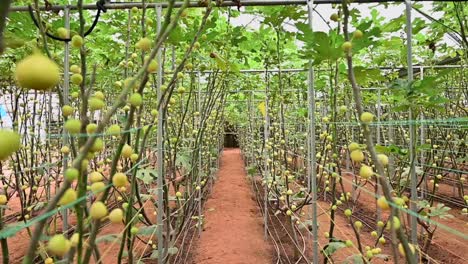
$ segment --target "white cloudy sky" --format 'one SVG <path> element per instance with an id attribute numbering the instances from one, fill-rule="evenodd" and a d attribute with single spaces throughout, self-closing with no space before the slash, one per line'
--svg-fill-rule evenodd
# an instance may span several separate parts
<path id="1" fill-rule="evenodd" d="M 381 5 L 379 5 L 375 4 L 359 4 L 358 8 L 360 11 L 362 16 L 365 17 L 370 16 L 371 9 L 375 7 L 380 13 L 385 15 L 389 20 L 401 16 L 405 11 L 405 7 L 404 3 L 397 4 L 395 5 L 391 5 L 386 8 Z M 232 22 L 236 25 L 244 25 L 250 23 L 249 27 L 258 28 L 260 19 L 248 14 L 243 14 L 236 18 L 232 19 Z M 316 10 L 326 19 L 328 20 L 331 14 L 336 12 L 336 9 L 333 9 L 330 4 L 322 4 L 317 6 Z M 325 22 L 314 12 L 314 31 L 328 31 L 328 28 Z M 430 12 L 431 6 L 431 2 L 424 2 L 422 10 L 426 11 L 434 17 L 439 18 L 442 14 L 435 14 Z M 425 18 L 417 12 L 413 11 L 413 17 L 418 17 Z M 286 25 L 288 28 L 288 30 L 294 30 L 292 25 L 290 28 Z M 251 22 L 253 18 L 255 20 Z"/>

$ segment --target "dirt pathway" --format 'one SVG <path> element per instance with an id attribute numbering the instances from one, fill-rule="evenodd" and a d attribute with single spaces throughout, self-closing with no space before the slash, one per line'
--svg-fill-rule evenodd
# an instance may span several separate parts
<path id="1" fill-rule="evenodd" d="M 271 255 L 272 249 L 268 242 L 264 241 L 262 220 L 256 203 L 252 198 L 252 193 L 245 173 L 244 166 L 239 149 L 225 149 L 222 157 L 220 170 L 218 173 L 218 179 L 214 185 L 212 195 L 206 203 L 204 213 L 206 222 L 205 229 L 202 233 L 197 245 L 195 252 L 194 263 L 199 264 L 217 264 L 221 263 L 238 264 L 266 264 L 271 263 Z"/>

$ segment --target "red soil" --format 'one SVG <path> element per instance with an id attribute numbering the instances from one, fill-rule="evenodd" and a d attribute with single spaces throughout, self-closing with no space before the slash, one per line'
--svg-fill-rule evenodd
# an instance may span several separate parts
<path id="1" fill-rule="evenodd" d="M 221 263 L 238 264 L 248 264 L 250 263 L 261 264 L 271 263 L 271 255 L 273 250 L 267 241 L 264 240 L 262 220 L 250 189 L 240 151 L 239 149 L 226 149 L 223 154 L 221 161 L 221 166 L 218 176 L 218 180 L 214 186 L 213 192 L 210 198 L 205 205 L 205 231 L 202 233 L 197 246 L 193 263 L 200 264 L 217 264 Z"/>

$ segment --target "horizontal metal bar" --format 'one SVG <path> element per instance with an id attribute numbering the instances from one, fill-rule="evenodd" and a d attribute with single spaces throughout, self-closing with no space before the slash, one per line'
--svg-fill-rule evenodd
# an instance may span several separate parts
<path id="1" fill-rule="evenodd" d="M 427 65 L 415 65 L 414 64 L 413 69 L 432 69 L 430 68 L 436 69 L 459 68 L 464 68 L 468 67 L 468 65 L 435 65 L 431 66 Z M 275 73 L 280 71 L 280 69 L 248 69 L 246 70 L 241 70 L 238 72 L 243 73 Z M 391 70 L 404 70 L 408 68 L 404 67 L 370 67 L 366 69 L 370 69 Z M 281 72 L 306 72 L 309 70 L 307 69 L 281 69 Z M 215 71 L 209 70 L 207 71 L 191 71 L 186 73 L 199 73 L 203 74 L 212 73 Z M 313 70 L 317 72 L 324 71 L 329 71 L 329 69 L 324 69 L 317 68 Z M 165 73 L 169 75 L 169 72 Z"/>
<path id="2" fill-rule="evenodd" d="M 468 65 L 435 65 L 431 66 L 425 65 L 414 65 L 412 69 L 431 69 L 429 68 L 437 69 L 460 68 L 467 68 Z M 248 69 L 244 70 L 239 70 L 240 73 L 276 73 L 280 71 L 280 69 Z M 369 70 L 373 69 L 388 70 L 406 70 L 406 67 L 368 67 Z M 307 72 L 309 69 L 281 69 L 281 73 L 292 73 Z M 191 74 L 189 73 L 202 74 L 208 74 L 216 72 L 212 70 L 202 71 L 193 70 L 191 71 L 184 71 L 184 73 Z M 314 70 L 317 72 L 325 71 L 329 71 L 329 69 L 322 69 L 318 68 Z M 171 71 L 167 71 L 169 72 L 164 72 L 164 75 L 170 75 L 175 73 Z"/>
<path id="3" fill-rule="evenodd" d="M 306 5 L 307 0 L 241 0 L 241 6 L 267 6 L 290 5 Z M 140 2 L 133 2 L 131 3 L 111 3 L 105 5 L 107 9 L 129 9 L 135 7 L 142 8 L 143 4 Z M 53 5 L 46 8 L 45 6 L 39 6 L 40 10 L 58 11 L 63 10 L 68 7 L 71 10 L 76 10 L 79 8 L 75 5 Z M 361 3 L 381 3 L 400 2 L 404 2 L 404 0 L 356 0 L 352 2 L 356 4 Z M 314 0 L 314 4 L 338 4 L 342 3 L 342 0 Z M 167 1 L 162 3 L 145 3 L 146 8 L 155 8 L 159 6 L 166 9 L 168 5 Z M 23 12 L 28 11 L 28 6 L 14 6 L 10 8 L 10 12 Z M 223 7 L 232 6 L 238 6 L 237 2 L 230 0 L 226 0 L 219 6 Z M 417 0 L 414 2 L 454 2 L 454 0 Z M 97 6 L 94 4 L 87 4 L 82 6 L 84 10 L 96 10 Z M 194 2 L 190 2 L 188 6 L 196 8 L 205 6 L 198 1 Z M 182 0 L 174 3 L 174 7 L 181 7 L 183 4 Z M 455 0 L 455 2 L 463 2 L 467 0 Z"/>

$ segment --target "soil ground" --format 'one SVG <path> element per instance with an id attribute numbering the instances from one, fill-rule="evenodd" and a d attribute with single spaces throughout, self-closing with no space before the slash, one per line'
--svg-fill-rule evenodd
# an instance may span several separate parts
<path id="1" fill-rule="evenodd" d="M 273 262 L 271 254 L 273 251 L 270 244 L 264 240 L 262 219 L 252 193 L 246 174 L 240 151 L 239 149 L 225 149 L 221 161 L 221 166 L 217 176 L 218 180 L 214 186 L 211 196 L 205 205 L 205 230 L 202 232 L 195 251 L 193 263 L 200 264 L 217 264 L 221 263 L 238 264 L 265 264 Z"/>

